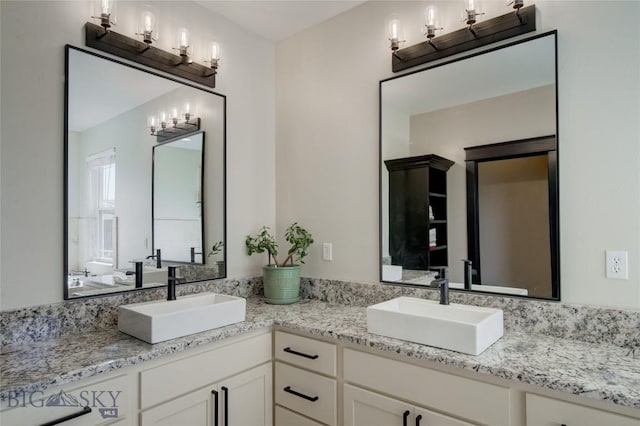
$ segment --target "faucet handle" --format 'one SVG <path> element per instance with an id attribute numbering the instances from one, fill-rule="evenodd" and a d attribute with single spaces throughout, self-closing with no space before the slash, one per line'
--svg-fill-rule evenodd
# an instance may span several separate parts
<path id="1" fill-rule="evenodd" d="M 440 279 L 448 279 L 448 268 L 445 266 L 438 266 L 440 267 L 436 267 L 430 268 L 431 271 L 435 271 L 438 272 L 438 276 L 435 278 Z"/>

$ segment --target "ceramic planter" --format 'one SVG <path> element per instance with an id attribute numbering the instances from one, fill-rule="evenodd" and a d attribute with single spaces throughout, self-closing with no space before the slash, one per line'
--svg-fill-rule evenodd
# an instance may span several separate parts
<path id="1" fill-rule="evenodd" d="M 300 265 L 293 266 L 277 267 L 274 265 L 268 265 L 263 267 L 263 281 L 265 298 L 267 303 L 274 304 L 291 304 L 300 301 Z"/>

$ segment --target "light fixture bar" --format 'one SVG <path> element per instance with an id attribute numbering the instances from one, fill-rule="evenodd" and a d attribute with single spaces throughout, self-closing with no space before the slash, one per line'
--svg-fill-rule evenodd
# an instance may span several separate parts
<path id="1" fill-rule="evenodd" d="M 185 63 L 182 57 L 146 44 L 137 40 L 112 31 L 107 31 L 99 25 L 89 22 L 85 23 L 85 45 L 135 62 L 136 62 L 214 89 L 216 74 L 211 72 L 210 67 L 195 63 Z"/>
<path id="2" fill-rule="evenodd" d="M 392 71 L 397 72 L 483 46 L 536 30 L 535 5 L 531 5 L 512 12 L 472 25 L 473 31 L 468 28 L 461 29 L 397 51 L 392 56 Z M 435 50 L 433 45 L 438 46 Z"/>
<path id="3" fill-rule="evenodd" d="M 162 143 L 171 140 L 189 135 L 199 130 L 200 128 L 200 118 L 194 118 L 187 122 L 181 122 L 175 125 L 176 126 L 170 125 L 166 126 L 166 128 L 155 131 L 151 136 L 156 136 L 157 143 Z"/>

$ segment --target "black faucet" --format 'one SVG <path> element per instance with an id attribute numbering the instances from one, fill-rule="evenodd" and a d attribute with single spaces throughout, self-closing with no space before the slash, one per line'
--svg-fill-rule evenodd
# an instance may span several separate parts
<path id="1" fill-rule="evenodd" d="M 464 287 L 467 291 L 472 289 L 472 261 L 467 259 L 462 259 L 462 260 L 464 264 Z"/>
<path id="2" fill-rule="evenodd" d="M 156 260 L 156 268 L 160 269 L 161 267 L 162 269 L 161 250 L 162 249 L 156 249 L 156 255 L 151 255 L 146 258 L 147 259 L 155 258 Z"/>
<path id="3" fill-rule="evenodd" d="M 201 255 L 204 253 L 200 252 L 195 252 L 196 247 L 191 247 L 190 250 L 190 259 L 191 263 L 195 263 L 195 255 Z"/>
<path id="4" fill-rule="evenodd" d="M 167 300 L 170 301 L 176 300 L 176 286 L 178 279 L 176 276 L 176 272 L 177 266 L 168 266 L 168 291 Z"/>
<path id="5" fill-rule="evenodd" d="M 143 286 L 143 262 L 139 261 L 141 262 L 135 262 L 135 288 L 142 288 Z"/>
<path id="6" fill-rule="evenodd" d="M 430 287 L 439 288 L 440 292 L 440 305 L 449 305 L 449 287 L 448 272 L 446 267 L 441 267 L 436 269 L 439 273 L 435 280 L 430 283 Z"/>

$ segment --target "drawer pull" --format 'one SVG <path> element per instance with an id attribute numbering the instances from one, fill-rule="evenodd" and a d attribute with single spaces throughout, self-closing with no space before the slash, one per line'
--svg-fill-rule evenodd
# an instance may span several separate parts
<path id="1" fill-rule="evenodd" d="M 291 388 L 290 386 L 286 386 L 283 390 L 286 392 L 294 395 L 307 400 L 313 402 L 317 401 L 319 398 L 318 396 L 314 396 L 312 397 L 296 391 L 292 389 Z"/>
<path id="2" fill-rule="evenodd" d="M 216 390 L 212 390 L 212 394 L 214 395 L 214 426 L 218 426 L 219 408 L 219 400 L 218 393 Z"/>
<path id="3" fill-rule="evenodd" d="M 86 406 L 80 411 L 57 419 L 43 424 L 40 426 L 53 426 L 84 415 L 88 414 L 92 412 L 92 410 L 90 407 Z"/>
<path id="4" fill-rule="evenodd" d="M 229 394 L 229 390 L 227 387 L 223 386 L 221 388 L 224 398 L 224 426 L 228 426 L 229 422 L 229 412 L 228 408 Z"/>
<path id="5" fill-rule="evenodd" d="M 408 426 L 408 424 L 407 420 L 410 414 L 410 412 L 411 411 L 407 410 L 403 412 L 403 426 Z"/>
<path id="6" fill-rule="evenodd" d="M 315 359 L 319 358 L 319 355 L 310 355 L 300 352 L 293 350 L 289 347 L 287 347 L 282 350 L 285 352 L 295 355 L 309 359 Z"/>
<path id="7" fill-rule="evenodd" d="M 422 419 L 422 415 L 417 415 L 415 421 L 416 419 L 416 426 L 420 426 L 420 423 Z"/>

